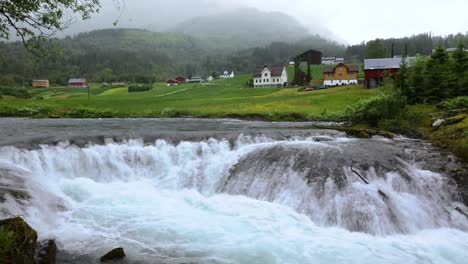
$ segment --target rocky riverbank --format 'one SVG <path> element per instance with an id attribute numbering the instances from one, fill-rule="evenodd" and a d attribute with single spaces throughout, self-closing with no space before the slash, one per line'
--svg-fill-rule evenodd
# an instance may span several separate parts
<path id="1" fill-rule="evenodd" d="M 38 241 L 37 232 L 20 217 L 13 218 L 0 220 L 0 263 L 29 264 L 51 264 L 55 263 L 55 259 L 57 251 L 57 247 L 54 240 L 48 240 Z"/>

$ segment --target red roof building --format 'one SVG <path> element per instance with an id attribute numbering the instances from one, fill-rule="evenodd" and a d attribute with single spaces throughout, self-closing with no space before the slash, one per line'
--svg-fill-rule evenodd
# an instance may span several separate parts
<path id="1" fill-rule="evenodd" d="M 89 86 L 89 84 L 87 80 L 85 79 L 70 79 L 68 82 L 68 87 L 75 88 L 88 88 Z"/>
<path id="2" fill-rule="evenodd" d="M 180 84 L 185 83 L 187 82 L 187 78 L 182 76 L 179 76 L 175 78 L 175 82 L 176 81 Z"/>
<path id="3" fill-rule="evenodd" d="M 165 83 L 167 83 L 167 86 L 175 86 L 179 85 L 179 82 L 176 80 L 170 79 L 172 80 L 169 80 Z"/>

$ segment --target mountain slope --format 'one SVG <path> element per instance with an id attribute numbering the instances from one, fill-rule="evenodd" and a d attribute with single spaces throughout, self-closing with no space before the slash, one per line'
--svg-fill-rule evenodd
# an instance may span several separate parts
<path id="1" fill-rule="evenodd" d="M 209 16 L 197 17 L 186 21 L 177 25 L 169 30 L 171 32 L 178 32 L 203 38 L 209 38 L 221 41 L 230 41 L 243 48 L 268 44 L 275 41 L 294 42 L 310 35 L 309 31 L 291 16 L 278 12 L 262 12 L 255 9 L 238 9 L 236 10 Z"/>

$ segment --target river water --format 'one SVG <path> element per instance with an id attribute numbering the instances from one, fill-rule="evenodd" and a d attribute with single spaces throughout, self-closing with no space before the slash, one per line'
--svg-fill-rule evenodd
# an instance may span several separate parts
<path id="1" fill-rule="evenodd" d="M 459 197 L 457 187 L 447 171 L 456 169 L 460 164 L 453 156 L 437 151 L 426 142 L 398 137 L 394 139 L 378 138 L 356 140 L 339 131 L 306 129 L 313 123 L 273 123 L 218 119 L 70 119 L 66 120 L 0 119 L 0 199 L 3 217 L 22 214 L 42 239 L 53 238 L 59 242 L 58 263 L 97 263 L 99 257 L 115 247 L 124 247 L 127 255 L 125 263 L 395 263 L 465 263 L 468 258 L 468 210 Z"/>

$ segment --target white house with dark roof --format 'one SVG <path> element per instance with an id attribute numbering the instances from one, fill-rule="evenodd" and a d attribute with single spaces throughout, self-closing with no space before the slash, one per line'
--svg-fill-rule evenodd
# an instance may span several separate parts
<path id="1" fill-rule="evenodd" d="M 235 76 L 234 71 L 230 71 L 232 72 L 230 74 L 229 72 L 225 70 L 220 76 L 221 79 L 227 79 L 234 78 Z"/>
<path id="2" fill-rule="evenodd" d="M 287 68 L 283 65 L 275 65 L 269 67 L 265 65 L 264 67 L 257 67 L 254 73 L 253 78 L 253 84 L 255 88 L 274 88 L 278 87 L 278 88 L 286 86 L 288 83 L 288 77 Z"/>

